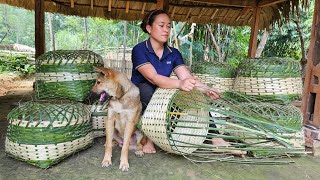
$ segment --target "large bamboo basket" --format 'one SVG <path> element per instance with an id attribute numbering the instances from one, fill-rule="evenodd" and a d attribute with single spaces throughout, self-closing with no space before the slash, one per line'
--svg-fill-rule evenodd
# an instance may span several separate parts
<path id="1" fill-rule="evenodd" d="M 235 78 L 235 72 L 233 68 L 226 64 L 215 62 L 201 62 L 203 63 L 198 63 L 193 65 L 191 69 L 192 73 L 198 77 L 201 82 L 209 86 L 217 89 L 221 92 L 228 91 L 233 87 L 233 83 Z"/>
<path id="2" fill-rule="evenodd" d="M 93 143 L 92 126 L 90 119 L 90 109 L 85 105 L 80 103 L 72 102 L 42 101 L 34 102 L 27 102 L 12 110 L 8 115 L 9 124 L 7 130 L 5 145 L 5 150 L 8 155 L 12 157 L 42 168 L 47 168 L 69 156 L 76 152 L 89 147 Z"/>
<path id="3" fill-rule="evenodd" d="M 80 101 L 84 101 L 87 97 L 89 92 L 95 81 L 96 75 L 97 75 L 94 71 L 94 67 L 103 66 L 103 61 L 101 56 L 90 51 L 84 50 L 60 50 L 48 52 L 40 56 L 36 61 L 36 72 L 35 79 L 36 81 L 35 86 L 36 96 L 38 99 L 59 98 L 66 98 L 72 100 Z"/>
<path id="4" fill-rule="evenodd" d="M 260 59 L 248 60 L 241 64 L 239 70 L 238 75 L 235 80 L 234 87 L 234 91 L 236 91 L 248 95 L 256 96 L 260 96 L 262 101 L 263 99 L 269 101 L 277 101 L 280 103 L 288 103 L 292 101 L 296 100 L 300 98 L 302 93 L 302 81 L 300 71 L 300 63 L 291 59 L 281 58 L 275 58 L 266 58 Z"/>
<path id="5" fill-rule="evenodd" d="M 141 120 L 142 130 L 157 146 L 168 152 L 182 155 L 188 158 L 199 162 L 224 161 L 229 162 L 275 164 L 284 162 L 278 158 L 285 156 L 291 156 L 299 154 L 304 154 L 303 139 L 301 135 L 301 114 L 297 108 L 284 105 L 279 106 L 267 105 L 254 99 L 249 96 L 241 94 L 238 94 L 245 97 L 240 101 L 229 96 L 214 100 L 198 91 L 186 92 L 174 89 L 163 89 L 159 88 L 155 92 L 144 113 Z M 238 151 L 247 152 L 248 156 L 244 159 L 235 159 L 232 155 L 232 151 Z M 217 139 L 221 138 L 229 142 L 229 146 L 212 144 L 212 139 Z"/>

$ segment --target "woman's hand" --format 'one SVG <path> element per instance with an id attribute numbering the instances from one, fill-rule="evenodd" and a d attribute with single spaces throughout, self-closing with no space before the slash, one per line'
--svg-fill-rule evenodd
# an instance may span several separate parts
<path id="1" fill-rule="evenodd" d="M 187 78 L 183 80 L 180 80 L 179 86 L 179 90 L 180 89 L 184 91 L 190 91 L 194 88 L 196 83 L 196 79 L 193 77 L 189 78 Z"/>
<path id="2" fill-rule="evenodd" d="M 214 99 L 218 99 L 220 98 L 219 91 L 217 89 L 208 87 L 209 86 L 204 85 L 202 86 L 196 86 L 197 89 L 204 93 L 208 96 Z"/>

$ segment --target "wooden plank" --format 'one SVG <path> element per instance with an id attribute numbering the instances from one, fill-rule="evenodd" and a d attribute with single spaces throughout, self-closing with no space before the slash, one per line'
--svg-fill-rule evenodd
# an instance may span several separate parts
<path id="1" fill-rule="evenodd" d="M 308 60 L 306 70 L 306 74 L 304 84 L 304 90 L 303 95 L 302 106 L 301 110 L 303 114 L 304 117 L 303 122 L 304 125 L 311 124 L 309 123 L 313 124 L 314 119 L 310 123 L 310 106 L 314 106 L 315 105 L 311 102 L 315 102 L 314 98 L 311 94 L 312 80 L 313 69 L 314 65 L 317 60 L 316 58 L 320 58 L 320 57 L 317 57 L 317 53 L 319 53 L 320 51 L 319 43 L 320 39 L 320 33 L 319 35 L 320 29 L 320 9 L 315 7 L 319 7 L 320 3 L 320 0 L 316 0 L 315 3 L 314 13 L 313 18 L 313 22 L 312 26 L 311 37 L 308 55 Z M 316 121 L 320 121 L 319 119 L 315 119 Z"/>
<path id="2" fill-rule="evenodd" d="M 112 1 L 113 0 L 109 0 L 108 3 L 108 11 L 111 11 Z"/>
<path id="3" fill-rule="evenodd" d="M 71 9 L 72 8 L 74 8 L 74 0 L 70 0 Z"/>
<path id="4" fill-rule="evenodd" d="M 263 0 L 258 3 L 258 7 L 264 7 L 273 5 L 287 1 L 290 1 L 288 0 Z"/>
<path id="5" fill-rule="evenodd" d="M 176 6 L 174 6 L 171 14 L 171 18 L 175 17 L 174 16 L 175 10 L 176 10 Z"/>
<path id="6" fill-rule="evenodd" d="M 35 58 L 36 58 L 43 54 L 45 51 L 45 21 L 44 4 L 44 0 L 37 0 L 36 2 L 35 0 L 35 5 L 34 9 L 35 13 L 35 51 L 36 49 Z"/>
<path id="7" fill-rule="evenodd" d="M 91 0 L 91 4 L 90 2 L 91 6 L 92 11 L 93 9 L 94 4 L 93 6 L 94 3 L 94 0 Z"/>
<path id="8" fill-rule="evenodd" d="M 144 14 L 146 5 L 148 3 L 143 3 L 143 8 L 142 6 L 141 14 Z"/>
<path id="9" fill-rule="evenodd" d="M 158 0 L 157 3 L 157 8 L 160 9 L 161 9 L 167 12 L 169 11 L 169 0 Z"/>
<path id="10" fill-rule="evenodd" d="M 250 7 L 246 7 L 244 8 L 243 8 L 236 19 L 237 22 L 242 16 L 243 16 L 248 13 L 251 8 Z"/>
<path id="11" fill-rule="evenodd" d="M 259 27 L 260 14 L 261 8 L 259 7 L 255 7 L 253 13 L 253 20 L 251 24 L 251 30 L 250 39 L 248 55 L 250 58 L 254 58 L 256 53 L 257 45 L 257 38 Z"/>
<path id="12" fill-rule="evenodd" d="M 191 7 L 188 11 L 187 15 L 186 16 L 187 21 L 188 20 L 192 9 Z"/>
<path id="13" fill-rule="evenodd" d="M 126 8 L 125 12 L 128 13 L 129 13 L 129 11 L 130 1 L 126 1 Z"/>
<path id="14" fill-rule="evenodd" d="M 200 12 L 198 16 L 198 19 L 200 19 L 205 10 L 205 8 L 201 8 Z"/>
<path id="15" fill-rule="evenodd" d="M 213 13 L 214 14 L 212 14 L 210 19 L 213 19 L 214 17 L 217 13 L 219 9 L 215 9 Z"/>

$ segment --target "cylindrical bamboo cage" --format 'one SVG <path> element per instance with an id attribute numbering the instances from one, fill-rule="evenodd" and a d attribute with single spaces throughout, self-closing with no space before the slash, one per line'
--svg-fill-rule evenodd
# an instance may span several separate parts
<path id="1" fill-rule="evenodd" d="M 301 132 L 302 128 L 302 119 L 301 112 L 293 106 L 280 105 L 276 105 L 260 102 L 256 99 L 236 92 L 231 92 L 243 97 L 241 100 L 230 98 L 235 96 L 226 95 L 216 101 L 198 91 L 186 92 L 174 89 L 160 89 L 159 87 L 156 91 L 146 109 L 141 120 L 142 130 L 154 143 L 164 150 L 172 153 L 179 154 L 197 161 L 220 161 L 250 163 L 254 162 L 268 164 L 288 162 L 274 159 L 270 160 L 271 157 L 293 156 L 299 154 L 304 154 L 303 139 Z M 245 159 L 230 158 L 236 153 L 247 154 Z M 220 144 L 212 143 L 218 139 L 224 139 L 226 143 Z"/>

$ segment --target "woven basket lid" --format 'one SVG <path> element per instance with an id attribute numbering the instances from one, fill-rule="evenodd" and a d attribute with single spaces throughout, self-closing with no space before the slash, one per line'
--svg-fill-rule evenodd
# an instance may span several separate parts
<path id="1" fill-rule="evenodd" d="M 84 72 L 93 72 L 93 66 L 103 66 L 103 61 L 101 56 L 91 51 L 87 50 L 58 50 L 56 51 L 50 51 L 43 54 L 36 59 L 36 71 L 37 73 L 42 72 L 46 73 L 49 72 L 75 72 L 79 73 Z"/>
<path id="2" fill-rule="evenodd" d="M 245 77 L 253 77 L 278 78 L 300 77 L 301 77 L 301 67 L 299 61 L 296 61 L 290 58 L 268 57 L 267 58 L 253 59 L 248 59 L 242 62 L 239 66 L 238 76 Z"/>

